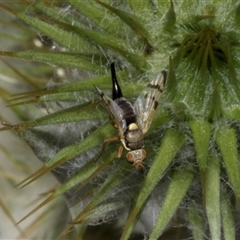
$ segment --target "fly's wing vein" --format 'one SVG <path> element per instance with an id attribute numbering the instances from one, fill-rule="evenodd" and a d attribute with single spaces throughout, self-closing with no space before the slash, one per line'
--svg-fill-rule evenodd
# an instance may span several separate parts
<path id="1" fill-rule="evenodd" d="M 150 126 L 154 116 L 157 107 L 165 86 L 166 78 L 166 71 L 162 71 L 157 77 L 157 78 L 153 80 L 147 85 L 146 89 L 144 89 L 136 100 L 134 104 L 134 108 L 136 112 L 138 124 L 141 130 L 145 133 L 147 132 Z"/>
<path id="2" fill-rule="evenodd" d="M 105 94 L 98 88 L 95 85 L 95 87 L 99 93 L 102 99 L 103 99 L 104 105 L 108 112 L 110 116 L 113 120 L 115 124 L 116 124 L 119 131 L 120 136 L 121 140 L 124 136 L 124 131 L 123 127 L 124 122 L 122 109 L 109 97 Z"/>

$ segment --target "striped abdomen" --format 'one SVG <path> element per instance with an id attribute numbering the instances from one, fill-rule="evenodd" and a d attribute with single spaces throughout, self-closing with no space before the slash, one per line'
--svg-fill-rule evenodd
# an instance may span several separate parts
<path id="1" fill-rule="evenodd" d="M 127 127 L 132 123 L 136 123 L 137 120 L 136 115 L 134 109 L 132 105 L 128 100 L 123 97 L 119 98 L 118 98 L 113 101 L 122 109 L 123 119 L 124 120 L 126 121 L 126 127 Z"/>

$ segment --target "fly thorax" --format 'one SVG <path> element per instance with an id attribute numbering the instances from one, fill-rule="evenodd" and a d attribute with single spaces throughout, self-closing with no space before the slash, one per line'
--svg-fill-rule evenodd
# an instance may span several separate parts
<path id="1" fill-rule="evenodd" d="M 133 123 L 131 123 L 128 127 L 128 129 L 125 134 L 125 136 L 126 146 L 131 149 L 134 150 L 138 149 L 143 148 L 144 143 L 143 138 L 143 132 L 138 128 L 137 124 Z"/>

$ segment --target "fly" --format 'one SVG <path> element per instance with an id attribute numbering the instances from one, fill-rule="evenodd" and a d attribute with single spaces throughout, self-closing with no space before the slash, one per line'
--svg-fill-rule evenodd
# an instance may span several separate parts
<path id="1" fill-rule="evenodd" d="M 108 138 L 104 140 L 104 143 L 118 140 L 122 143 L 119 148 L 117 157 L 121 158 L 124 147 L 128 151 L 126 157 L 128 161 L 133 164 L 136 169 L 144 167 L 143 161 L 146 157 L 146 152 L 144 148 L 144 135 L 148 130 L 151 124 L 161 96 L 164 90 L 167 75 L 166 71 L 162 71 L 157 77 L 157 78 L 151 81 L 147 86 L 141 93 L 133 105 L 125 98 L 124 98 L 116 77 L 114 62 L 111 65 L 112 87 L 112 99 L 107 96 L 101 90 L 95 86 L 100 95 L 114 125 L 119 131 L 119 135 L 114 137 Z"/>

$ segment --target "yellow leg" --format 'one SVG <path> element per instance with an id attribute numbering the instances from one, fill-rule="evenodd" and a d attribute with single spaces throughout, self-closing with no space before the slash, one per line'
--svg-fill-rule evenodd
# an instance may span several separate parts
<path id="1" fill-rule="evenodd" d="M 107 138 L 103 141 L 102 148 L 99 155 L 98 156 L 94 162 L 97 162 L 100 157 L 101 157 L 104 151 L 106 143 L 115 141 L 119 140 L 119 136 L 115 136 L 113 137 Z"/>
<path id="2" fill-rule="evenodd" d="M 121 158 L 123 151 L 124 148 L 122 144 L 119 146 L 117 158 Z"/>

